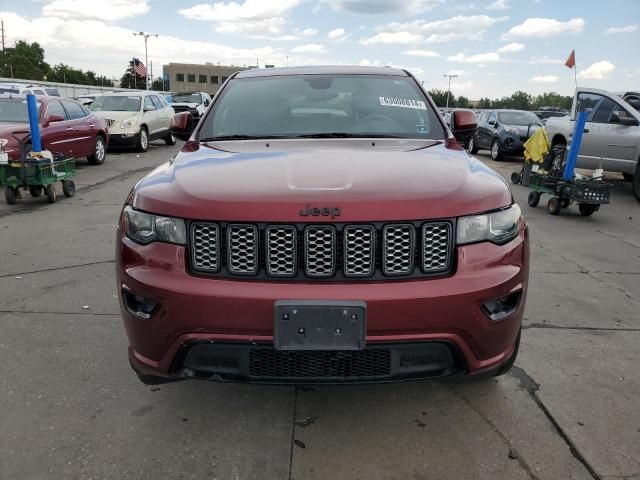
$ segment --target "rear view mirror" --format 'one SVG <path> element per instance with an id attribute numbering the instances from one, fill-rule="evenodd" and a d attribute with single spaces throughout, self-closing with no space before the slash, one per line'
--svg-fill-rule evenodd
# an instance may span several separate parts
<path id="1" fill-rule="evenodd" d="M 471 138 L 475 134 L 477 127 L 477 120 L 473 111 L 461 109 L 459 110 L 455 110 L 451 115 L 451 129 L 454 136 L 459 143 L 467 147 Z"/>
<path id="2" fill-rule="evenodd" d="M 188 141 L 195 127 L 192 114 L 189 112 L 181 112 L 173 116 L 171 127 L 171 133 L 177 138 L 181 140 Z"/>

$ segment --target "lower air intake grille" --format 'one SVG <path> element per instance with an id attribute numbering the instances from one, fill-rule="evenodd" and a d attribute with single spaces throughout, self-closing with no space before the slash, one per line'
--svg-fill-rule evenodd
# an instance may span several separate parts
<path id="1" fill-rule="evenodd" d="M 321 378 L 344 377 L 373 377 L 390 375 L 391 369 L 391 351 L 387 349 L 376 349 L 356 351 L 280 351 L 269 349 L 254 349 L 250 351 L 249 362 L 249 373 L 251 377 L 293 378 Z"/>

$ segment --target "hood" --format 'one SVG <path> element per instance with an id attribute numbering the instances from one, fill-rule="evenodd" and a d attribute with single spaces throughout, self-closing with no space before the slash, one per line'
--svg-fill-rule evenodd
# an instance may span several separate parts
<path id="1" fill-rule="evenodd" d="M 117 121 L 121 121 L 130 118 L 139 116 L 140 112 L 138 111 L 90 111 L 95 115 L 104 119 L 111 119 Z"/>
<path id="2" fill-rule="evenodd" d="M 132 201 L 135 208 L 155 213 L 186 218 L 228 221 L 269 221 L 296 222 L 305 220 L 322 222 L 333 221 L 330 217 L 301 217 L 299 212 L 309 206 L 323 208 L 337 207 L 341 209 L 340 221 L 377 221 L 446 218 L 492 210 L 509 205 L 512 201 L 509 188 L 499 175 L 461 150 L 448 149 L 440 142 L 432 146 L 433 142 L 386 140 L 321 141 L 281 140 L 267 144 L 263 141 L 233 142 L 206 144 L 187 143 L 181 152 L 171 161 L 159 167 L 139 182 L 135 188 Z"/>
<path id="3" fill-rule="evenodd" d="M 506 127 L 517 130 L 518 134 L 519 135 L 523 137 L 532 136 L 535 132 L 537 129 L 541 128 L 541 127 L 537 125 L 533 125 L 529 128 L 528 126 L 502 124 Z"/>
<path id="4" fill-rule="evenodd" d="M 13 160 L 19 157 L 19 146 L 18 142 L 14 139 L 12 134 L 17 131 L 23 131 L 29 129 L 29 124 L 25 122 L 26 123 L 12 122 L 0 122 L 0 137 L 9 141 L 4 148 L 5 152 L 9 153 L 10 158 Z"/>

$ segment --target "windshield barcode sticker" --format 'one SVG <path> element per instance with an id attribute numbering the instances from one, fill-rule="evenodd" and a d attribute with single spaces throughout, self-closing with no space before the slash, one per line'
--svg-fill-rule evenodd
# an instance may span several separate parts
<path id="1" fill-rule="evenodd" d="M 393 97 L 389 97 L 379 96 L 380 105 L 385 106 L 389 106 L 407 108 L 426 110 L 426 106 L 424 101 L 423 101 Z"/>

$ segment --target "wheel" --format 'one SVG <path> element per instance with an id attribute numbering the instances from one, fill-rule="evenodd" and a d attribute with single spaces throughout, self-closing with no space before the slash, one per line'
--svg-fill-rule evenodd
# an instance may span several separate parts
<path id="1" fill-rule="evenodd" d="M 164 140 L 167 146 L 172 146 L 176 144 L 176 139 L 170 131 Z"/>
<path id="2" fill-rule="evenodd" d="M 136 150 L 139 152 L 143 153 L 147 151 L 148 147 L 148 133 L 146 129 L 146 127 L 141 127 L 141 129 L 138 135 Z"/>
<path id="3" fill-rule="evenodd" d="M 67 197 L 73 197 L 75 194 L 75 184 L 73 181 L 69 180 L 66 180 L 62 181 L 62 186 L 63 194 Z"/>
<path id="4" fill-rule="evenodd" d="M 94 153 L 87 158 L 89 164 L 94 165 L 99 165 L 104 163 L 106 156 L 106 144 L 105 140 L 101 135 L 96 136 L 96 141 L 94 149 Z"/>
<path id="5" fill-rule="evenodd" d="M 12 187 L 9 186 L 5 187 L 5 197 L 7 204 L 13 205 L 16 204 L 17 194 L 16 196 L 16 191 L 17 190 Z"/>
<path id="6" fill-rule="evenodd" d="M 626 173 L 621 174 L 623 175 L 624 180 L 631 183 L 632 181 L 633 183 L 634 175 Z"/>
<path id="7" fill-rule="evenodd" d="M 511 180 L 513 184 L 520 184 L 522 180 L 522 177 L 520 173 L 520 172 L 515 171 L 517 172 L 512 172 L 511 176 Z"/>
<path id="8" fill-rule="evenodd" d="M 540 201 L 541 195 L 539 192 L 535 191 L 531 191 L 528 196 L 528 205 L 533 208 L 537 207 Z"/>
<path id="9" fill-rule="evenodd" d="M 578 206 L 580 213 L 583 216 L 590 216 L 599 209 L 599 205 L 586 204 L 582 203 L 578 205 Z"/>
<path id="10" fill-rule="evenodd" d="M 634 174 L 632 185 L 632 192 L 635 198 L 640 202 L 640 162 L 636 168 L 635 176 Z"/>
<path id="11" fill-rule="evenodd" d="M 500 161 L 502 157 L 502 153 L 500 151 L 500 146 L 498 138 L 494 139 L 491 145 L 491 159 L 495 161 Z"/>
<path id="12" fill-rule="evenodd" d="M 513 366 L 518 355 L 521 336 L 521 328 L 518 333 L 514 347 L 514 351 L 509 358 L 505 363 L 498 371 L 494 376 L 500 376 L 506 374 Z"/>
<path id="13" fill-rule="evenodd" d="M 41 186 L 30 186 L 29 188 L 29 192 L 32 197 L 37 198 L 41 196 L 43 192 L 43 187 Z"/>
<path id="14" fill-rule="evenodd" d="M 548 202 L 547 207 L 548 213 L 552 214 L 553 215 L 558 215 L 560 212 L 562 207 L 561 206 L 561 202 L 559 198 L 557 197 L 551 197 Z"/>
<path id="15" fill-rule="evenodd" d="M 55 188 L 55 184 L 51 184 L 46 186 L 46 190 L 47 201 L 50 203 L 55 203 L 57 199 L 57 194 Z"/>
<path id="16" fill-rule="evenodd" d="M 469 153 L 474 154 L 478 153 L 478 149 L 475 143 L 475 140 L 473 136 L 472 136 L 469 141 L 468 149 Z"/>
<path id="17" fill-rule="evenodd" d="M 560 201 L 561 208 L 565 209 L 569 207 L 571 202 L 569 198 L 561 198 Z"/>

